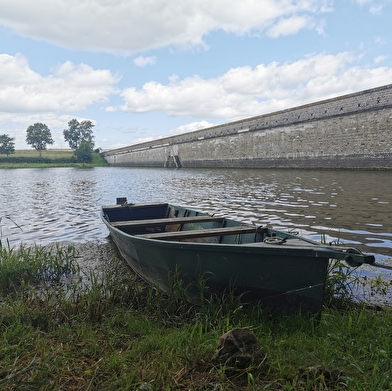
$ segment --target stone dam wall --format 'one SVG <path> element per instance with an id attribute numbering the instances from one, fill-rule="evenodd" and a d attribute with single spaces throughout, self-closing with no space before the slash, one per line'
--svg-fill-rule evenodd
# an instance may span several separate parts
<path id="1" fill-rule="evenodd" d="M 198 167 L 289 168 L 369 168 L 392 169 L 392 84 L 371 89 L 289 109 L 249 118 L 196 131 L 107 151 L 101 153 L 109 164 L 115 166 L 146 167 Z"/>

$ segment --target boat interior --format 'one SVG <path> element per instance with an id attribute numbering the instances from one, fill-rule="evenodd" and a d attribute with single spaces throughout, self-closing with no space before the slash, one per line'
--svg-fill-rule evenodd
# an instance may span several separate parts
<path id="1" fill-rule="evenodd" d="M 274 231 L 267 228 L 250 224 L 246 224 L 219 216 L 212 215 L 183 207 L 171 205 L 167 203 L 141 204 L 136 205 L 124 203 L 116 206 L 103 207 L 103 217 L 114 227 L 129 235 L 138 236 L 149 239 L 214 243 L 259 245 L 264 244 L 280 244 L 287 243 L 288 239 L 301 242 L 298 238 L 289 234 L 283 238 L 277 235 Z"/>
<path id="2" fill-rule="evenodd" d="M 114 206 L 102 206 L 101 213 L 102 217 L 111 228 L 117 229 L 126 234 L 136 237 L 165 241 L 172 241 L 206 243 L 232 244 L 250 246 L 265 246 L 280 245 L 305 249 L 314 246 L 331 249 L 331 258 L 345 259 L 350 266 L 357 266 L 364 262 L 370 264 L 376 262 L 373 255 L 365 255 L 355 248 L 331 247 L 331 244 L 325 245 L 298 236 L 298 232 L 285 232 L 267 227 L 259 226 L 201 212 L 186 207 L 176 206 L 166 203 L 128 204 L 124 198 Z"/>

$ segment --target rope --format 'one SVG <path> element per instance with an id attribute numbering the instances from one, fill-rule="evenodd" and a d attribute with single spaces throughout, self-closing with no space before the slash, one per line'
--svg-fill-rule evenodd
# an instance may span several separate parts
<path id="1" fill-rule="evenodd" d="M 287 238 L 277 237 L 279 236 L 275 236 L 271 237 L 267 237 L 262 241 L 268 244 L 282 244 L 286 242 L 287 240 Z"/>

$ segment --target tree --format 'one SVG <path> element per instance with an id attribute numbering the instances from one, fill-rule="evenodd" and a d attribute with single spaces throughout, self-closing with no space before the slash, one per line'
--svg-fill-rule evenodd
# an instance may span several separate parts
<path id="1" fill-rule="evenodd" d="M 4 135 L 0 135 L 0 154 L 5 154 L 8 156 L 7 157 L 15 152 L 15 146 L 14 142 L 15 138 L 11 138 L 8 134 L 2 134 Z"/>
<path id="2" fill-rule="evenodd" d="M 45 150 L 47 144 L 52 144 L 55 142 L 52 138 L 50 130 L 46 124 L 38 123 L 33 124 L 35 125 L 30 125 L 27 130 L 26 142 L 34 148 L 39 151 L 39 156 L 42 157 L 42 150 Z"/>
<path id="3" fill-rule="evenodd" d="M 92 150 L 89 143 L 87 141 L 83 140 L 78 148 L 75 152 L 75 155 L 78 162 L 88 163 L 92 161 Z"/>
<path id="4" fill-rule="evenodd" d="M 94 147 L 94 140 L 93 142 L 94 137 L 91 129 L 95 126 L 90 120 L 86 120 L 79 123 L 76 119 L 73 119 L 68 122 L 68 129 L 64 129 L 63 133 L 65 141 L 69 143 L 70 148 L 77 150 L 83 141 L 87 142 L 89 144 L 91 151 Z"/>

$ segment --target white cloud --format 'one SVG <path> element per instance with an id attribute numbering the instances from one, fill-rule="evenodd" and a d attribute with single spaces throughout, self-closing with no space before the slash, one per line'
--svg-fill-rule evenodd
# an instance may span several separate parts
<path id="1" fill-rule="evenodd" d="M 384 61 L 389 57 L 384 55 L 380 55 L 376 57 L 375 56 L 374 63 L 377 64 L 378 64 Z"/>
<path id="2" fill-rule="evenodd" d="M 134 139 L 131 145 L 134 144 L 137 144 L 147 142 L 154 140 L 156 140 L 160 138 L 162 138 L 162 136 L 158 136 L 150 135 L 152 136 L 145 137 L 141 137 Z M 127 146 L 131 144 L 122 144 L 123 148 L 125 146 Z"/>
<path id="3" fill-rule="evenodd" d="M 369 6 L 369 12 L 373 14 L 381 14 L 383 10 L 388 4 L 392 3 L 392 0 L 352 0 L 356 3 L 361 6 Z"/>
<path id="4" fill-rule="evenodd" d="M 12 56 L 7 54 L 0 54 L 0 121 L 3 133 L 12 134 L 16 139 L 16 148 L 26 147 L 24 143 L 27 126 L 37 122 L 46 123 L 51 130 L 53 137 L 57 146 L 64 144 L 62 132 L 70 119 L 75 118 L 83 120 L 88 118 L 82 118 L 69 113 L 82 111 L 95 104 L 107 102 L 109 96 L 118 92 L 115 85 L 119 81 L 118 77 L 107 70 L 94 69 L 86 64 L 74 64 L 70 62 L 66 62 L 51 70 L 49 75 L 43 76 L 30 68 L 26 58 L 21 55 Z"/>
<path id="5" fill-rule="evenodd" d="M 369 13 L 376 14 L 381 14 L 383 9 L 383 6 L 379 5 L 373 5 L 375 6 L 371 6 L 369 10 L 371 12 Z"/>
<path id="6" fill-rule="evenodd" d="M 234 68 L 219 77 L 206 80 L 198 76 L 189 77 L 181 80 L 175 78 L 166 85 L 151 81 L 145 84 L 141 89 L 131 88 L 125 89 L 121 94 L 125 104 L 120 108 L 127 112 L 143 112 L 162 111 L 174 116 L 188 116 L 210 118 L 216 117 L 227 120 L 261 114 L 339 95 L 385 84 L 392 83 L 392 68 L 363 69 L 351 65 L 357 59 L 347 51 L 334 55 L 320 54 L 306 57 L 298 61 L 280 64 L 273 62 L 267 65 L 261 64 L 254 68 L 249 66 Z"/>
<path id="7" fill-rule="evenodd" d="M 120 79 L 107 70 L 96 70 L 85 64 L 74 64 L 68 61 L 60 65 L 48 76 L 44 77 L 30 69 L 27 60 L 21 55 L 12 56 L 5 54 L 0 54 L 0 111 L 9 112 L 42 112 L 65 111 L 76 111 L 83 110 L 94 103 L 107 101 L 108 96 L 116 92 L 115 85 Z"/>
<path id="8" fill-rule="evenodd" d="M 214 126 L 214 124 L 207 121 L 200 121 L 198 122 L 194 122 L 183 125 L 171 130 L 169 133 L 171 135 L 175 135 L 194 131 L 202 129 L 209 127 Z"/>
<path id="9" fill-rule="evenodd" d="M 387 44 L 386 43 L 386 39 L 382 37 L 377 36 L 376 38 L 375 36 L 375 43 L 381 45 Z"/>
<path id="10" fill-rule="evenodd" d="M 156 63 L 157 58 L 155 56 L 151 56 L 147 57 L 140 56 L 136 58 L 132 61 L 134 62 L 136 66 L 140 67 L 144 67 L 148 65 L 152 65 Z"/>
<path id="11" fill-rule="evenodd" d="M 119 109 L 117 107 L 111 106 L 107 106 L 105 109 L 106 112 L 115 112 Z"/>
<path id="12" fill-rule="evenodd" d="M 307 18 L 295 16 L 290 18 L 280 20 L 270 28 L 268 29 L 267 34 L 273 38 L 277 38 L 280 36 L 291 35 L 296 33 L 300 30 L 309 25 Z"/>
<path id="13" fill-rule="evenodd" d="M 253 34 L 263 32 L 267 29 L 276 35 L 291 34 L 306 26 L 311 28 L 316 26 L 313 20 L 331 9 L 332 0 L 265 0 L 261 1 L 249 0 L 198 0 L 153 0 L 149 1 L 129 0 L 42 0 L 35 2 L 28 0 L 0 0 L 0 24 L 20 35 L 42 40 L 66 47 L 87 50 L 129 54 L 155 48 L 173 45 L 184 46 L 204 45 L 203 39 L 208 33 L 218 30 L 236 34 Z M 288 21 L 294 22 L 292 27 L 288 26 Z"/>

